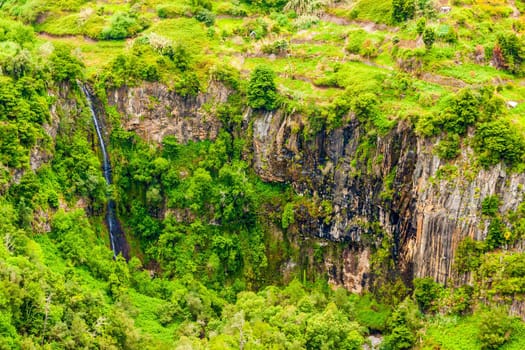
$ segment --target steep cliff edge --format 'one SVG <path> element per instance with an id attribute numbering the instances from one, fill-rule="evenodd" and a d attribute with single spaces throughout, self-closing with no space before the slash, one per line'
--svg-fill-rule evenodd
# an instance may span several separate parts
<path id="1" fill-rule="evenodd" d="M 228 95 L 228 90 L 219 85 L 213 84 L 209 87 L 208 92 L 194 97 L 183 98 L 162 84 L 154 83 L 145 83 L 140 86 L 132 88 L 126 87 L 110 91 L 108 95 L 108 102 L 110 106 L 115 106 L 122 116 L 123 127 L 128 130 L 132 130 L 149 141 L 160 143 L 165 136 L 174 134 L 179 142 L 185 143 L 191 140 L 194 141 L 208 139 L 215 139 L 219 131 L 221 124 L 212 114 L 209 110 L 213 105 L 226 102 Z"/>
<path id="2" fill-rule="evenodd" d="M 297 133 L 292 133 L 292 126 L 301 121 L 296 117 L 284 117 L 278 113 L 269 113 L 254 117 L 254 169 L 263 179 L 292 182 L 299 191 L 307 191 L 333 204 L 330 222 L 321 220 L 311 227 L 310 235 L 330 240 L 348 242 L 337 269 L 329 270 L 334 282 L 342 283 L 351 290 L 359 290 L 373 271 L 367 270 L 369 253 L 370 246 L 377 245 L 382 237 L 374 234 L 370 242 L 371 228 L 375 222 L 393 241 L 393 255 L 398 267 L 408 280 L 414 277 L 431 277 L 442 283 L 453 277 L 460 277 L 463 281 L 467 276 L 454 276 L 453 264 L 457 245 L 467 236 L 481 241 L 486 238 L 489 220 L 481 215 L 481 205 L 484 198 L 495 195 L 501 199 L 501 213 L 516 210 L 523 197 L 524 174 L 510 173 L 502 163 L 488 169 L 480 168 L 476 163 L 471 149 L 467 147 L 456 161 L 442 161 L 433 152 L 433 141 L 416 136 L 409 123 L 403 121 L 385 135 L 366 135 L 366 130 L 355 119 L 346 126 L 329 132 L 324 131 L 306 143 Z M 372 146 L 366 155 L 362 151 L 364 137 Z"/>
<path id="3" fill-rule="evenodd" d="M 472 152 L 467 146 L 456 161 L 442 161 L 433 152 L 434 140 L 418 137 L 409 121 L 400 121 L 389 132 L 381 133 L 363 126 L 357 119 L 350 116 L 350 122 L 339 128 L 324 130 L 313 136 L 306 135 L 304 131 L 305 118 L 297 114 L 289 115 L 280 110 L 262 113 L 246 109 L 244 115 L 244 132 L 252 137 L 252 148 L 245 157 L 252 160 L 254 170 L 263 180 L 290 183 L 298 193 L 310 196 L 315 203 L 329 202 L 329 210 L 315 216 L 302 208 L 296 207 L 296 223 L 289 228 L 297 245 L 301 246 L 300 240 L 314 239 L 322 246 L 338 246 L 326 250 L 321 264 L 333 283 L 340 284 L 353 291 L 360 291 L 368 286 L 375 273 L 371 257 L 384 241 L 389 241 L 390 251 L 398 269 L 408 282 L 414 277 L 429 276 L 442 283 L 453 277 L 460 277 L 463 281 L 468 276 L 454 276 L 453 264 L 457 246 L 466 236 L 481 240 L 487 236 L 488 221 L 481 214 L 481 203 L 487 196 L 496 195 L 502 199 L 501 212 L 515 210 L 522 200 L 525 175 L 511 173 L 501 164 L 489 169 L 477 168 Z M 115 106 L 124 117 L 122 121 L 125 129 L 135 131 L 145 139 L 159 143 L 165 135 L 175 135 L 180 142 L 214 139 L 222 125 L 214 113 L 215 106 L 227 101 L 229 90 L 220 84 L 213 84 L 206 94 L 201 94 L 194 98 L 183 98 L 159 84 L 146 84 L 140 87 L 115 90 L 108 93 L 109 104 Z M 287 266 L 298 262 L 286 261 Z"/>

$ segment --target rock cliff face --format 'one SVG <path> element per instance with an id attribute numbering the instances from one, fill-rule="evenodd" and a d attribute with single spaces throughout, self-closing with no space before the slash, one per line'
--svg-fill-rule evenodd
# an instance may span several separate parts
<path id="1" fill-rule="evenodd" d="M 325 130 L 309 138 L 303 135 L 303 118 L 298 115 L 286 115 L 281 111 L 257 113 L 247 109 L 245 115 L 247 132 L 253 133 L 252 161 L 255 172 L 264 180 L 290 183 L 298 192 L 331 203 L 331 213 L 325 213 L 324 217 L 302 215 L 295 228 L 301 236 L 316 239 L 324 245 L 336 244 L 339 248 L 324 257 L 324 267 L 333 283 L 344 285 L 348 290 L 359 291 L 368 286 L 371 274 L 371 254 L 387 237 L 393 244 L 392 253 L 397 266 L 406 278 L 429 276 L 442 283 L 453 277 L 454 252 L 459 242 L 468 236 L 478 239 L 485 239 L 488 223 L 481 217 L 481 201 L 489 195 L 498 195 L 502 200 L 502 213 L 516 208 L 522 200 L 525 175 L 508 173 L 504 166 L 500 165 L 487 170 L 475 168 L 471 150 L 467 148 L 456 161 L 446 163 L 433 154 L 431 141 L 417 137 L 409 122 L 401 121 L 389 133 L 381 134 L 368 130 L 354 118 L 345 126 L 334 130 Z M 221 125 L 213 113 L 214 106 L 227 100 L 228 90 L 218 84 L 212 84 L 207 93 L 193 98 L 182 98 L 159 84 L 146 84 L 137 88 L 124 88 L 108 93 L 109 103 L 117 108 L 122 115 L 125 128 L 135 131 L 148 140 L 160 142 L 165 135 L 174 135 L 182 142 L 215 138 Z M 289 261 L 287 267 L 296 264 Z"/>
<path id="2" fill-rule="evenodd" d="M 489 169 L 476 168 L 471 151 L 467 148 L 455 162 L 444 162 L 432 153 L 432 142 L 417 137 L 411 126 L 403 122 L 384 136 L 370 136 L 355 119 L 343 128 L 319 134 L 307 143 L 291 130 L 301 121 L 275 112 L 254 117 L 254 168 L 262 178 L 274 181 L 290 181 L 301 191 L 307 191 L 331 202 L 333 207 L 330 223 L 320 222 L 310 234 L 327 240 L 348 242 L 339 263 L 328 262 L 332 280 L 358 292 L 370 276 L 369 251 L 374 242 L 369 240 L 371 226 L 375 223 L 394 241 L 393 253 L 398 267 L 407 278 L 429 276 L 444 284 L 453 274 L 454 254 L 458 244 L 467 236 L 480 240 L 487 236 L 488 221 L 481 216 L 481 201 L 488 196 L 497 195 L 502 200 L 501 213 L 515 210 L 523 198 L 525 175 L 509 173 L 502 164 Z M 363 141 L 374 145 L 367 154 L 362 152 Z"/>
<path id="3" fill-rule="evenodd" d="M 185 143 L 191 140 L 194 141 L 208 139 L 215 139 L 220 128 L 220 122 L 212 115 L 211 110 L 216 103 L 225 103 L 229 92 L 221 85 L 211 84 L 206 94 L 200 94 L 195 97 L 184 98 L 169 90 L 166 86 L 154 83 L 145 83 L 140 86 L 132 88 L 126 87 L 108 92 L 109 106 L 115 106 L 123 117 L 123 127 L 128 130 L 132 130 L 149 141 L 160 143 L 165 135 L 174 135 L 181 142 Z"/>

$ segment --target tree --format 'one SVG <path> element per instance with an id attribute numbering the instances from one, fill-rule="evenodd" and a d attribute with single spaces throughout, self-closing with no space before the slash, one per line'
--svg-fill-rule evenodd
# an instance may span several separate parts
<path id="1" fill-rule="evenodd" d="M 520 134 L 516 129 L 512 127 L 508 121 L 502 119 L 480 124 L 477 129 L 474 138 L 474 149 L 479 155 L 480 164 L 486 167 L 497 164 L 502 159 L 507 165 L 512 166 L 522 162 L 525 151 L 525 142 Z"/>
<path id="2" fill-rule="evenodd" d="M 415 4 L 414 0 L 392 0 L 392 15 L 391 15 L 393 23 L 399 23 L 405 21 L 414 17 L 415 9 Z"/>
<path id="3" fill-rule="evenodd" d="M 501 247 L 505 242 L 505 237 L 504 235 L 505 227 L 502 221 L 498 218 L 494 218 L 489 225 L 486 240 L 485 239 L 487 249 L 492 250 Z"/>
<path id="4" fill-rule="evenodd" d="M 483 314 L 479 328 L 479 333 L 478 338 L 482 344 L 482 349 L 498 349 L 509 339 L 512 327 L 511 320 L 505 311 L 500 309 L 487 311 Z"/>
<path id="5" fill-rule="evenodd" d="M 259 66 L 252 72 L 248 87 L 248 102 L 249 106 L 255 109 L 273 110 L 277 107 L 278 97 L 275 79 L 275 74 L 273 70 L 266 66 Z"/>
<path id="6" fill-rule="evenodd" d="M 416 30 L 419 35 L 423 34 L 424 31 L 426 27 L 426 19 L 424 16 L 417 21 Z"/>
<path id="7" fill-rule="evenodd" d="M 498 35 L 497 41 L 493 52 L 494 60 L 497 66 L 508 70 L 513 73 L 518 73 L 521 69 L 521 65 L 525 58 L 525 49 L 523 49 L 524 45 L 523 41 L 513 33 L 503 34 Z"/>
<path id="8" fill-rule="evenodd" d="M 338 308 L 334 303 L 330 303 L 326 308 L 322 314 L 315 314 L 307 321 L 306 334 L 307 342 L 306 349 L 361 349 L 364 339 L 361 333 L 361 328 L 357 322 L 350 322 Z"/>
<path id="9" fill-rule="evenodd" d="M 55 48 L 50 58 L 50 66 L 53 77 L 55 80 L 60 82 L 65 81 L 69 81 L 71 82 L 82 78 L 84 65 L 79 59 L 71 55 L 71 47 L 64 44 L 55 44 Z"/>
<path id="10" fill-rule="evenodd" d="M 434 304 L 435 301 L 439 296 L 443 288 L 431 278 L 427 277 L 428 278 L 418 278 L 414 280 L 414 296 L 422 312 L 435 311 L 436 307 Z"/>
<path id="11" fill-rule="evenodd" d="M 423 33 L 423 40 L 427 49 L 431 49 L 432 46 L 435 41 L 435 35 L 436 37 L 434 30 L 431 28 L 426 28 Z"/>
<path id="12" fill-rule="evenodd" d="M 392 333 L 385 337 L 381 347 L 382 350 L 405 350 L 412 349 L 416 339 L 415 334 L 420 325 L 419 314 L 417 307 L 410 298 L 406 298 L 403 302 L 398 305 L 394 311 L 388 323 Z"/>

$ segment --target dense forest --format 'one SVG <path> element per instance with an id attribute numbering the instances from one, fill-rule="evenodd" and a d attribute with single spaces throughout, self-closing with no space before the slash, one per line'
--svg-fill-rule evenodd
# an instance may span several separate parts
<path id="1" fill-rule="evenodd" d="M 525 349 L 525 2 L 521 0 L 335 0 L 105 0 L 0 0 L 0 349 Z"/>

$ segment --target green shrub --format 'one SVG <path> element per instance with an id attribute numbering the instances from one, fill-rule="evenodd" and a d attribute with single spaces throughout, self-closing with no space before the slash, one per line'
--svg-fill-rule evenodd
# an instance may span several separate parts
<path id="1" fill-rule="evenodd" d="M 478 155 L 480 163 L 485 167 L 497 164 L 498 162 L 503 161 L 510 166 L 514 166 L 522 162 L 525 151 L 525 142 L 520 133 L 505 120 L 500 119 L 494 121 L 486 122 L 479 125 L 475 133 L 473 145 L 474 149 Z"/>
<path id="2" fill-rule="evenodd" d="M 186 50 L 182 44 L 178 44 L 174 46 L 170 45 L 162 49 L 162 54 L 170 58 L 170 60 L 174 62 L 175 65 L 179 70 L 184 71 L 188 69 L 191 63 L 192 59 L 190 53 Z"/>
<path id="3" fill-rule="evenodd" d="M 79 59 L 71 55 L 71 47 L 66 45 L 57 43 L 50 58 L 50 67 L 52 75 L 55 81 L 61 82 L 64 81 L 68 81 L 73 82 L 77 79 L 82 79 L 83 75 L 83 71 L 84 65 Z"/>
<path id="4" fill-rule="evenodd" d="M 212 2 L 209 0 L 190 0 L 190 5 L 194 8 L 200 8 L 205 9 L 209 11 L 212 11 Z"/>
<path id="5" fill-rule="evenodd" d="M 437 306 L 436 302 L 440 296 L 441 291 L 442 292 L 443 288 L 440 284 L 436 283 L 432 278 L 429 277 L 425 278 L 417 278 L 413 280 L 414 286 L 414 296 L 422 312 L 432 312 L 437 311 Z"/>
<path id="6" fill-rule="evenodd" d="M 489 250 L 493 250 L 501 247 L 504 245 L 506 240 L 504 235 L 505 231 L 505 226 L 503 222 L 498 218 L 494 218 L 489 224 L 487 236 L 485 240 L 486 248 Z"/>
<path id="7" fill-rule="evenodd" d="M 506 311 L 498 308 L 496 309 L 489 310 L 483 313 L 480 325 L 478 338 L 482 345 L 482 349 L 498 349 L 509 339 L 512 328 L 512 321 L 508 316 Z"/>
<path id="8" fill-rule="evenodd" d="M 415 11 L 415 0 L 392 0 L 392 10 L 391 14 L 393 23 L 399 23 L 405 21 L 414 17 Z"/>
<path id="9" fill-rule="evenodd" d="M 485 250 L 485 246 L 484 242 L 475 240 L 469 237 L 467 237 L 459 243 L 457 248 L 455 252 L 454 263 L 454 269 L 460 273 L 463 273 L 476 270 L 481 264 L 481 258 Z"/>
<path id="10" fill-rule="evenodd" d="M 294 210 L 294 204 L 292 203 L 287 203 L 284 208 L 283 211 L 281 221 L 283 230 L 284 229 L 288 229 L 289 225 L 295 223 Z"/>
<path id="11" fill-rule="evenodd" d="M 383 332 L 386 330 L 388 317 L 390 316 L 391 308 L 387 305 L 378 303 L 371 294 L 367 294 L 360 296 L 355 306 L 355 317 L 358 322 L 372 331 L 378 331 Z"/>
<path id="12" fill-rule="evenodd" d="M 450 43 L 455 43 L 457 40 L 457 34 L 453 28 L 454 27 L 452 27 L 448 25 L 440 25 L 437 29 L 435 33 L 436 34 L 435 36 L 440 40 Z"/>
<path id="13" fill-rule="evenodd" d="M 286 53 L 288 49 L 288 41 L 284 39 L 280 39 L 282 40 L 277 40 L 270 44 L 267 44 L 262 47 L 262 51 L 266 54 L 279 54 Z"/>
<path id="14" fill-rule="evenodd" d="M 203 23 L 207 26 L 209 27 L 213 25 L 216 17 L 214 13 L 206 9 L 199 9 L 195 12 L 194 16 L 197 20 Z"/>
<path id="15" fill-rule="evenodd" d="M 446 138 L 442 139 L 435 147 L 435 151 L 438 156 L 443 159 L 447 159 L 447 160 L 456 158 L 460 154 L 461 150 L 460 145 L 460 139 L 459 135 L 455 134 L 449 134 Z"/>
<path id="16" fill-rule="evenodd" d="M 17 22 L 5 19 L 0 19 L 0 42 L 5 41 L 11 41 L 23 45 L 29 43 L 33 43 L 35 40 L 35 36 L 34 31 L 31 27 L 23 25 Z"/>
<path id="17" fill-rule="evenodd" d="M 381 345 L 380 350 L 407 350 L 412 349 L 416 339 L 415 335 L 407 326 L 401 325 L 392 329 L 391 333 L 385 337 Z"/>
<path id="18" fill-rule="evenodd" d="M 365 123 L 373 121 L 376 116 L 379 112 L 377 107 L 379 103 L 375 94 L 371 93 L 362 93 L 355 97 L 351 102 L 351 108 L 360 122 Z"/>
<path id="19" fill-rule="evenodd" d="M 147 27 L 148 23 L 144 19 L 140 19 L 134 14 L 127 13 L 123 12 L 116 12 L 111 18 L 109 26 L 104 28 L 100 34 L 102 39 L 111 40 L 118 40 L 133 36 Z"/>
<path id="20" fill-rule="evenodd" d="M 436 36 L 435 31 L 431 28 L 426 28 L 423 33 L 423 40 L 427 49 L 430 49 L 434 43 L 435 41 Z"/>
<path id="21" fill-rule="evenodd" d="M 275 74 L 273 70 L 266 66 L 259 66 L 252 72 L 248 87 L 247 95 L 249 106 L 255 109 L 273 110 L 277 107 L 278 97 L 277 89 L 275 81 Z"/>
<path id="22" fill-rule="evenodd" d="M 416 339 L 415 334 L 420 325 L 419 317 L 420 317 L 417 307 L 410 298 L 406 298 L 403 302 L 398 305 L 392 314 L 389 322 L 389 326 L 391 333 L 385 337 L 380 349 L 383 350 L 405 350 L 412 349 Z"/>
<path id="23" fill-rule="evenodd" d="M 493 195 L 492 196 L 488 196 L 482 200 L 482 213 L 483 215 L 487 215 L 493 217 L 495 217 L 499 210 L 500 201 L 498 197 L 499 196 Z"/>
<path id="24" fill-rule="evenodd" d="M 423 34 L 424 31 L 426 26 L 426 19 L 427 18 L 423 17 L 419 19 L 418 20 L 416 26 L 416 31 L 419 35 Z"/>
<path id="25" fill-rule="evenodd" d="M 494 54 L 496 61 L 500 60 L 498 56 L 499 55 L 498 48 L 502 56 L 504 62 L 497 62 L 501 67 L 507 69 L 513 73 L 519 73 L 521 70 L 521 65 L 525 58 L 525 53 L 524 44 L 523 40 L 519 38 L 516 34 L 513 33 L 503 34 L 498 35 L 496 45 L 494 49 Z"/>
<path id="26" fill-rule="evenodd" d="M 200 90 L 200 81 L 197 75 L 193 72 L 188 72 L 183 74 L 179 82 L 175 85 L 175 89 L 177 93 L 183 97 L 193 96 L 197 96 Z"/>
<path id="27" fill-rule="evenodd" d="M 188 6 L 177 4 L 162 4 L 157 7 L 157 15 L 161 18 L 174 18 L 180 16 L 187 16 L 191 15 L 191 8 Z"/>
<path id="28" fill-rule="evenodd" d="M 346 50 L 350 53 L 355 54 L 359 54 L 362 48 L 363 44 L 367 38 L 369 34 L 365 31 L 361 29 L 358 30 L 349 32 L 347 40 L 348 45 L 347 43 Z"/>
<path id="29" fill-rule="evenodd" d="M 268 34 L 268 27 L 269 27 L 268 23 L 261 18 L 255 19 L 250 19 L 243 22 L 242 26 L 238 27 L 234 29 L 233 33 L 244 37 L 258 40 L 264 37 Z"/>
<path id="30" fill-rule="evenodd" d="M 475 94 L 469 89 L 463 89 L 451 100 L 449 106 L 440 117 L 440 119 L 438 123 L 442 125 L 445 131 L 455 133 L 461 135 L 467 132 L 467 127 L 474 124 L 478 118 L 480 102 L 479 96 Z"/>
<path id="31" fill-rule="evenodd" d="M 228 87 L 234 90 L 238 90 L 241 86 L 240 75 L 239 71 L 233 67 L 228 65 L 221 65 L 214 68 L 211 72 L 212 78 L 219 82 L 223 83 Z"/>
<path id="32" fill-rule="evenodd" d="M 474 287 L 467 285 L 462 286 L 451 290 L 451 302 L 449 312 L 449 314 L 461 315 L 465 315 L 471 312 L 474 300 L 473 298 L 474 292 Z"/>

